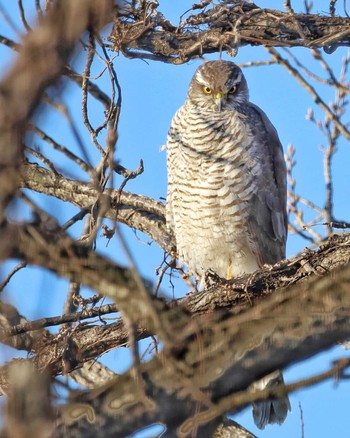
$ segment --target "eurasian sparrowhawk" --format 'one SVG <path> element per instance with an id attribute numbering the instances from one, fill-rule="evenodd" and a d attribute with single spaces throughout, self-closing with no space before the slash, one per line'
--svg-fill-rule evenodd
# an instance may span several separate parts
<path id="1" fill-rule="evenodd" d="M 179 260 L 203 283 L 206 272 L 212 271 L 221 277 L 228 279 L 253 272 L 266 264 L 273 264 L 284 258 L 287 234 L 286 191 L 286 168 L 281 144 L 277 132 L 263 111 L 249 101 L 247 83 L 240 68 L 230 61 L 209 61 L 200 66 L 195 73 L 190 85 L 186 101 L 173 118 L 167 140 L 168 189 L 167 206 L 167 224 L 175 236 Z M 283 423 L 290 408 L 288 397 L 280 400 L 257 403 L 254 407 L 254 419 L 259 428 L 263 428 L 269 422 Z M 282 379 L 281 373 L 261 381 L 261 386 L 266 386 Z"/>

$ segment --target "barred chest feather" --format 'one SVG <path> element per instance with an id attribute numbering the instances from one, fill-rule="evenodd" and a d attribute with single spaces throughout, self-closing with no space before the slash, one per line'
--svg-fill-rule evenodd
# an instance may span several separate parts
<path id="1" fill-rule="evenodd" d="M 174 117 L 168 137 L 168 197 L 167 216 L 175 235 L 180 260 L 184 263 L 200 278 L 208 269 L 225 278 L 240 275 L 245 272 L 251 272 L 259 267 L 250 247 L 247 220 L 249 213 L 249 202 L 253 193 L 259 188 L 255 186 L 261 177 L 262 169 L 254 139 L 244 122 L 244 116 L 232 111 L 212 112 L 207 113 L 183 106 Z"/>

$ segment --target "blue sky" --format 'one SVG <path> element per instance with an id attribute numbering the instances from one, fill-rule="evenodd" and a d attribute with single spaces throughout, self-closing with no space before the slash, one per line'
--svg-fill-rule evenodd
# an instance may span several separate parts
<path id="1" fill-rule="evenodd" d="M 166 196 L 166 154 L 160 149 L 165 142 L 171 118 L 184 101 L 188 85 L 195 70 L 202 61 L 196 60 L 180 66 L 126 59 L 121 56 L 115 59 L 114 63 L 123 92 L 123 101 L 117 149 L 117 157 L 124 166 L 131 169 L 137 168 L 140 158 L 144 160 L 145 172 L 126 186 L 127 191 L 143 194 L 159 200 Z M 295 172 L 298 193 L 323 206 L 325 191 L 321 147 L 326 141 L 319 132 L 305 117 L 309 107 L 315 108 L 315 114 L 320 114 L 307 93 L 279 66 L 244 69 L 249 86 L 251 101 L 262 107 L 276 127 L 283 145 L 293 144 L 296 150 L 297 166 Z M 333 382 L 326 382 L 313 388 L 299 391 L 291 396 L 292 411 L 282 428 L 274 425 L 261 432 L 254 426 L 250 408 L 233 418 L 260 437 L 300 437 L 301 433 L 299 402 L 303 411 L 306 437 L 349 437 L 347 417 L 350 383 L 345 381 L 337 385 Z M 28 268 L 14 277 L 5 294 L 6 299 L 18 306 L 19 310 L 30 319 L 61 314 L 68 283 L 38 268 Z M 350 196 L 350 185 L 344 183 L 348 178 L 350 152 L 348 145 L 341 141 L 334 161 L 335 213 L 337 218 L 350 221 L 348 203 Z M 133 231 L 123 227 L 123 232 L 127 239 L 140 271 L 144 276 L 156 281 L 155 270 L 163 258 L 163 253 L 154 242 L 148 246 L 149 238 L 137 232 L 138 240 Z M 288 369 L 284 372 L 286 382 L 293 382 L 328 368 L 332 360 L 349 355 L 340 346 Z M 62 117 L 46 110 L 41 116 L 46 130 L 58 141 L 69 146 L 79 152 L 72 135 Z M 54 212 L 62 223 L 78 211 L 74 208 L 43 196 L 36 196 L 37 202 L 49 211 Z M 50 151 L 49 147 L 34 137 L 31 143 L 53 158 L 60 168 L 73 177 L 84 178 L 83 174 L 64 157 Z M 105 355 L 102 361 L 120 373 L 129 366 L 130 360 L 127 350 L 119 349 Z M 70 107 L 72 115 L 80 127 L 80 90 L 75 84 L 68 84 L 63 99 Z M 160 0 L 160 10 L 177 24 L 175 18 L 190 7 L 193 1 L 182 1 Z M 98 239 L 97 249 L 120 263 L 128 264 L 116 238 L 106 247 L 106 240 Z M 270 58 L 262 47 L 242 47 L 234 61 L 240 63 Z M 290 235 L 288 242 L 288 255 L 294 255 L 308 244 L 297 236 Z M 336 74 L 340 71 L 342 57 L 347 55 L 347 48 L 340 48 L 328 59 Z M 293 53 L 309 66 L 318 68 L 315 60 L 311 59 L 306 49 L 294 49 Z M 16 2 L 0 0 L 1 4 L 18 23 Z M 103 117 L 102 107 L 92 101 L 90 118 L 95 122 Z M 92 163 L 99 159 L 86 132 L 81 135 L 88 148 Z M 7 63 L 12 51 L 0 45 L 0 58 L 2 66 Z M 175 283 L 176 297 L 188 292 L 188 287 L 179 281 Z M 4 360 L 10 360 L 14 351 L 0 347 L 0 356 Z M 19 40 L 6 25 L 1 23 L 1 34 Z M 332 92 L 325 87 L 319 87 L 326 102 L 333 98 Z M 283 1 L 255 2 L 268 7 L 281 7 Z M 162 286 L 163 292 L 171 296 L 173 291 L 166 278 Z M 108 79 L 106 73 L 98 83 L 108 92 Z M 18 218 L 27 217 L 23 209 L 18 207 L 12 214 Z M 34 1 L 25 0 L 23 5 L 34 12 Z M 85 59 L 76 58 L 76 68 L 81 71 Z M 81 223 L 71 231 L 74 236 L 79 236 Z M 95 75 L 103 69 L 101 64 L 93 66 Z M 7 272 L 12 263 L 3 267 L 2 274 Z M 138 437 L 151 436 L 151 433 L 141 432 Z M 218 54 L 205 57 L 218 60 Z M 296 10 L 301 2 L 293 2 Z M 326 7 L 328 2 L 318 2 Z M 116 187 L 122 182 L 116 179 Z M 49 305 L 46 294 L 50 294 Z"/>

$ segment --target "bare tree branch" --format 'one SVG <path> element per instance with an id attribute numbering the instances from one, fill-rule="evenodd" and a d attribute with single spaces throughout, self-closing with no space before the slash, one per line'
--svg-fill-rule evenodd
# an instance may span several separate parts
<path id="1" fill-rule="evenodd" d="M 4 436 L 19 437 L 30 437 L 39 436 L 45 438 L 52 436 L 54 425 L 54 415 L 52 406 L 50 380 L 49 372 L 40 373 L 35 369 L 30 361 L 23 360 L 13 363 L 9 370 L 10 381 L 9 400 L 6 415 L 6 426 Z"/>
<path id="2" fill-rule="evenodd" d="M 294 47 L 325 48 L 329 53 L 337 47 L 350 45 L 349 18 L 308 14 L 295 14 L 290 11 L 284 12 L 276 10 L 259 8 L 255 4 L 244 1 L 218 3 L 206 11 L 207 2 L 203 2 L 200 8 L 197 4 L 193 6 L 193 14 L 181 22 L 179 26 L 174 26 L 162 15 L 155 3 L 140 2 L 136 5 L 125 6 L 118 12 L 113 30 L 110 36 L 114 51 L 121 51 L 126 57 L 149 59 L 176 64 L 180 64 L 209 53 L 220 52 L 224 50 L 229 52 L 236 51 L 239 46 L 250 45 L 262 45 L 268 47 Z"/>
<path id="3" fill-rule="evenodd" d="M 105 195 L 109 197 L 109 203 L 111 207 L 106 213 L 106 217 L 113 220 L 117 220 L 131 227 L 146 233 L 164 249 L 168 252 L 174 251 L 174 243 L 173 238 L 166 229 L 165 218 L 165 208 L 163 204 L 147 197 L 126 192 L 121 193 L 117 190 L 106 190 Z M 61 175 L 34 164 L 26 163 L 21 170 L 22 181 L 23 186 L 38 192 L 55 197 L 63 201 L 70 202 L 81 209 L 90 209 L 99 197 L 97 190 L 90 184 L 66 178 Z"/>
<path id="4" fill-rule="evenodd" d="M 246 276 L 235 282 L 226 282 L 221 285 L 217 284 L 210 290 L 190 295 L 178 301 L 182 308 L 190 311 L 193 315 L 205 313 L 224 308 L 230 308 L 234 315 L 253 303 L 259 303 L 262 297 L 266 297 L 276 290 L 282 290 L 287 286 L 295 283 L 302 284 L 306 279 L 328 275 L 337 268 L 347 264 L 350 256 L 350 237 L 347 233 L 339 236 L 334 236 L 317 251 L 307 251 L 302 255 L 290 261 L 282 262 L 271 271 L 268 267 L 254 275 L 254 282 L 250 282 L 250 275 Z M 100 326 L 79 326 L 67 334 L 80 352 L 78 363 L 82 363 L 102 354 L 112 348 L 128 344 L 128 333 L 122 321 L 111 324 Z M 31 350 L 37 353 L 36 362 L 40 368 L 46 368 L 50 363 L 50 369 L 56 373 L 61 372 L 63 365 L 62 360 L 62 351 L 65 347 L 66 338 L 59 335 L 52 335 L 44 338 L 37 336 L 34 345 L 31 344 Z M 3 324 L 4 328 L 9 327 L 4 333 L 12 337 L 15 333 L 24 331 L 22 326 L 12 328 Z M 148 336 L 152 333 L 139 327 L 137 334 L 139 340 Z M 99 275 L 105 276 L 106 270 L 99 270 L 95 264 L 93 269 L 97 272 L 96 282 L 100 283 Z M 60 272 L 60 266 L 67 266 L 68 260 L 53 268 L 56 272 Z M 84 270 L 91 270 L 86 264 L 81 273 L 82 278 L 85 278 Z M 291 322 L 292 318 L 289 313 L 284 316 Z M 180 314 L 176 313 L 178 321 L 181 321 Z M 26 249 L 27 253 L 31 253 L 31 247 Z M 295 317 L 299 322 L 299 316 L 295 313 Z M 28 325 L 31 330 L 37 327 Z M 22 247 L 27 248 L 25 240 Z M 43 264 L 48 267 L 48 261 Z M 57 345 L 54 350 L 51 345 Z M 97 311 L 89 315 L 96 315 Z M 163 310 L 167 308 L 162 304 Z M 114 305 L 112 310 L 117 310 Z M 104 293 L 103 287 L 100 292 Z M 187 316 L 183 315 L 186 321 Z"/>
<path id="5" fill-rule="evenodd" d="M 217 403 L 235 392 L 246 390 L 251 383 L 275 369 L 283 368 L 323 350 L 350 335 L 348 316 L 350 309 L 350 265 L 322 278 L 317 277 L 267 298 L 258 305 L 235 316 L 215 314 L 202 316 L 182 327 L 181 317 L 176 320 L 176 331 L 183 333 L 182 348 L 176 352 L 166 351 L 141 366 L 142 384 L 134 379 L 132 371 L 123 375 L 99 390 L 79 396 L 76 404 L 67 405 L 63 412 L 64 427 L 59 436 L 72 427 L 76 429 L 78 419 L 80 436 L 92 436 L 103 424 L 106 436 L 123 436 L 140 427 L 160 421 L 172 427 L 181 427 L 191 419 L 192 427 L 196 424 L 194 413 L 198 404 L 204 412 L 208 410 L 204 423 L 223 413 L 218 411 Z M 133 402 L 128 401 L 130 393 L 134 395 Z M 239 409 L 238 405 L 233 405 L 232 411 Z M 80 407 L 80 415 L 76 410 Z"/>
<path id="6" fill-rule="evenodd" d="M 1 219 L 3 210 L 12 197 L 18 185 L 19 168 L 22 160 L 22 138 L 29 118 L 38 104 L 44 88 L 55 81 L 62 72 L 66 62 L 82 32 L 90 25 L 98 28 L 107 23 L 111 9 L 111 2 L 107 0 L 98 1 L 99 10 L 95 2 L 77 1 L 73 3 L 65 0 L 56 4 L 47 16 L 34 31 L 29 33 L 23 41 L 21 55 L 11 70 L 0 84 L 0 184 L 1 188 L 0 203 Z M 76 20 L 72 26 L 72 17 L 80 17 Z"/>

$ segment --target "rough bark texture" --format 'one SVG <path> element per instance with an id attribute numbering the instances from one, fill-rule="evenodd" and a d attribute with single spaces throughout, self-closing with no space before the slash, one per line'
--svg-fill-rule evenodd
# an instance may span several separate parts
<path id="1" fill-rule="evenodd" d="M 194 319 L 181 306 L 170 307 L 154 297 L 149 304 L 159 317 L 154 321 L 152 314 L 145 311 L 144 300 L 123 309 L 125 285 L 130 285 L 128 296 L 138 297 L 137 284 L 128 281 L 120 288 L 120 268 L 96 255 L 94 251 L 85 248 L 80 254 L 78 245 L 65 236 L 54 238 L 45 230 L 32 225 L 11 230 L 12 226 L 2 231 L 18 238 L 16 255 L 31 263 L 46 267 L 61 275 L 81 282 L 108 296 L 113 296 L 124 312 L 124 318 L 136 321 L 144 320 L 152 332 L 157 333 L 164 343 L 164 352 L 137 370 L 126 374 L 96 391 L 79 397 L 77 404 L 67 405 L 63 410 L 64 425 L 62 435 L 71 427 L 80 431 L 78 436 L 94 436 L 103 426 L 104 434 L 120 436 L 158 420 L 175 427 L 188 428 L 201 423 L 202 419 L 191 418 L 199 404 L 205 422 L 216 419 L 221 412 L 217 405 L 222 402 L 226 410 L 235 411 L 246 404 L 246 399 L 232 399 L 229 409 L 225 401 L 228 396 L 245 389 L 258 378 L 277 368 L 283 368 L 317 353 L 350 335 L 348 317 L 350 310 L 349 291 L 350 269 L 348 262 L 350 249 L 349 234 L 335 237 L 316 253 L 311 252 L 295 261 L 270 272 L 261 273 L 259 281 L 261 286 L 265 274 L 265 290 L 273 288 L 273 277 L 279 278 L 277 284 L 299 283 L 286 290 L 282 288 L 253 307 L 248 307 L 237 314 L 213 313 L 201 315 Z M 232 293 L 233 285 L 225 284 L 220 293 L 224 297 Z M 246 287 L 246 294 L 253 298 L 259 288 L 254 284 L 252 292 Z M 80 337 L 76 336 L 69 341 L 74 346 L 71 351 L 80 351 L 75 342 Z M 39 248 L 30 243 L 29 236 L 35 236 L 35 242 L 42 242 Z M 76 414 L 80 421 L 87 415 L 94 421 L 76 423 Z M 249 276 L 242 281 L 239 291 L 242 295 L 242 285 L 249 283 Z M 56 249 L 56 257 L 52 257 L 51 247 Z M 134 400 L 126 402 L 132 392 Z M 172 414 L 178 405 L 176 419 Z M 57 363 L 64 366 L 64 358 Z M 312 277 L 307 281 L 300 281 L 306 277 Z M 82 351 L 88 351 L 82 344 Z M 198 307 L 197 295 L 194 299 Z M 78 252 L 80 258 L 73 256 Z"/>
<path id="2" fill-rule="evenodd" d="M 350 288 L 350 266 L 348 265 L 322 278 L 314 278 L 272 295 L 259 304 L 236 315 L 211 314 L 190 320 L 176 312 L 176 320 L 170 317 L 169 321 L 175 333 L 182 333 L 182 337 L 177 339 L 178 348 L 168 350 L 165 344 L 165 351 L 150 362 L 141 365 L 135 377 L 135 370 L 125 374 L 95 391 L 80 396 L 75 404 L 65 406 L 63 412 L 65 424 L 58 436 L 63 436 L 70 427 L 80 431 L 79 436 L 92 436 L 103 426 L 105 433 L 120 437 L 138 428 L 157 421 L 163 421 L 171 428 L 178 427 L 179 436 L 185 436 L 190 429 L 212 420 L 228 410 L 232 412 L 242 408 L 255 394 L 240 394 L 255 380 L 278 368 L 282 368 L 309 357 L 318 352 L 349 336 Z M 278 394 L 272 390 L 269 394 Z"/>
<path id="3" fill-rule="evenodd" d="M 110 37 L 116 51 L 121 50 L 125 56 L 133 58 L 145 58 L 178 64 L 184 63 L 191 59 L 202 56 L 208 53 L 220 52 L 224 50 L 229 52 L 234 51 L 240 46 L 248 45 L 261 45 L 273 47 L 295 47 L 324 48 L 327 52 L 331 52 L 339 46 L 346 46 L 350 44 L 349 18 L 341 17 L 332 17 L 314 14 L 297 14 L 270 9 L 260 8 L 250 2 L 232 2 L 220 3 L 207 10 L 205 1 L 200 9 L 199 4 L 193 6 L 192 13 L 176 27 L 165 18 L 154 4 L 142 2 L 142 6 L 136 8 L 126 7 L 119 12 L 115 19 L 115 25 Z"/>
<path id="4" fill-rule="evenodd" d="M 165 351 L 151 362 L 140 367 L 135 378 L 133 372 L 103 385 L 102 389 L 81 396 L 75 404 L 67 405 L 63 410 L 60 436 L 73 429 L 82 436 L 96 436 L 102 429 L 104 434 L 122 436 L 155 421 L 164 421 L 170 428 L 189 427 L 185 420 L 191 418 L 199 405 L 204 419 L 192 419 L 193 424 L 207 424 L 199 436 L 209 436 L 217 420 L 223 412 L 239 410 L 249 401 L 240 393 L 258 378 L 276 368 L 282 368 L 304 359 L 325 349 L 349 335 L 347 305 L 350 252 L 350 235 L 345 233 L 335 235 L 315 251 L 306 249 L 301 255 L 233 282 L 216 281 L 214 286 L 205 291 L 191 294 L 182 299 L 173 307 L 154 299 L 151 304 L 161 316 L 162 330 L 157 332 L 148 320 L 148 329 L 138 328 L 136 334 L 138 340 L 156 332 L 164 342 Z M 118 297 L 119 267 L 98 257 L 93 251 L 79 246 L 65 235 L 62 241 L 56 231 L 46 232 L 33 225 L 11 232 L 11 227 L 3 234 L 19 236 L 18 248 L 20 259 L 52 269 L 67 278 L 77 280 L 108 296 Z M 22 173 L 24 186 L 72 203 L 82 208 L 90 208 L 99 194 L 88 184 L 79 184 L 38 166 L 26 164 Z M 102 327 L 82 327 L 70 335 L 71 342 L 80 353 L 78 363 L 84 362 L 112 347 L 123 345 L 128 342 L 128 331 L 121 321 Z M 129 225 L 145 231 L 162 246 L 171 239 L 164 228 L 159 228 L 159 223 L 165 224 L 163 205 L 142 197 L 122 193 L 119 204 L 138 208 L 138 212 L 117 218 Z M 50 339 L 36 346 L 36 361 L 40 368 L 49 366 L 58 373 L 68 365 L 62 358 L 62 353 L 67 347 L 66 339 L 56 339 L 51 335 Z M 41 236 L 36 240 L 45 242 L 39 254 L 26 238 L 32 227 Z M 131 308 L 133 321 L 141 321 L 144 316 L 135 302 Z M 124 398 L 134 390 L 139 395 L 125 407 Z M 136 285 L 130 276 L 128 297 L 135 296 Z M 51 249 L 63 248 L 52 264 Z M 114 217 L 115 211 L 112 204 L 111 210 L 106 210 L 106 217 Z M 173 419 L 173 410 L 168 411 L 169 406 L 177 407 L 178 415 Z M 138 224 L 135 217 L 141 210 L 143 219 Z M 169 333 L 182 335 L 172 336 L 170 344 L 166 344 Z M 114 402 L 119 406 L 116 410 L 108 408 Z M 229 314 L 215 311 L 221 309 L 231 310 Z M 213 405 L 213 401 L 223 407 L 221 411 Z M 57 342 L 57 348 L 54 354 L 51 345 Z M 74 367 L 75 355 L 68 366 Z M 75 253 L 80 255 L 75 262 L 72 257 Z M 59 187 L 54 181 L 59 178 Z"/>
<path id="5" fill-rule="evenodd" d="M 168 232 L 166 228 L 165 217 L 165 205 L 145 196 L 129 193 L 125 191 L 121 193 L 117 190 L 106 190 L 104 194 L 107 202 L 110 207 L 107 211 L 105 217 L 113 220 L 117 220 L 129 226 L 145 233 L 155 241 L 166 251 L 170 253 L 174 251 L 174 241 L 172 236 Z M 62 175 L 46 169 L 38 165 L 29 163 L 25 163 L 21 169 L 21 186 L 56 198 L 66 202 L 69 202 L 81 209 L 91 209 L 98 201 L 99 197 L 99 193 L 91 184 L 67 178 Z"/>

